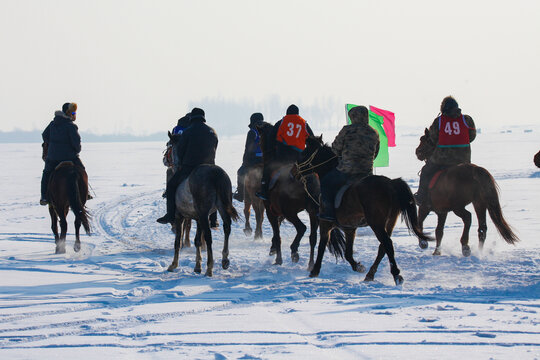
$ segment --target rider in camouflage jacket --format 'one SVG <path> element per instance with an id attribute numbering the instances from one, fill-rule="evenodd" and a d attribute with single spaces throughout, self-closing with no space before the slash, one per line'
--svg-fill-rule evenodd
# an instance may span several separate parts
<path id="1" fill-rule="evenodd" d="M 357 179 L 373 174 L 373 162 L 378 153 L 380 144 L 379 137 L 376 131 L 369 126 L 368 109 L 363 106 L 358 106 L 350 110 L 348 114 L 351 120 L 351 125 L 344 126 L 333 142 L 332 147 L 339 159 L 338 166 L 321 179 L 321 207 L 319 217 L 324 220 L 335 221 L 335 213 L 334 202 L 335 196 L 340 187 L 352 178 Z"/>

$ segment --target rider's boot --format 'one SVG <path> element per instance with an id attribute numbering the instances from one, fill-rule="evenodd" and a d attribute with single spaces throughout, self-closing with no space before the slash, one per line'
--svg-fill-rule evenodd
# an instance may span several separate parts
<path id="1" fill-rule="evenodd" d="M 319 219 L 329 221 L 336 221 L 335 213 L 335 209 L 333 201 L 328 200 L 321 197 L 320 211 L 319 215 Z"/>
<path id="2" fill-rule="evenodd" d="M 157 219 L 156 221 L 159 223 L 164 224 L 169 224 L 167 223 L 173 224 L 175 220 L 175 214 L 176 208 L 175 204 L 174 199 L 171 199 L 167 198 L 167 212 L 164 216 Z"/>

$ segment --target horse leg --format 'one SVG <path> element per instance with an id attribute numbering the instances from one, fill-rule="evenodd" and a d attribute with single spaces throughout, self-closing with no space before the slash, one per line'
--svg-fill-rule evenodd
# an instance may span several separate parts
<path id="1" fill-rule="evenodd" d="M 254 238 L 255 240 L 263 238 L 262 225 L 264 218 L 264 208 L 263 203 L 259 201 L 252 205 L 255 211 L 256 223 L 256 227 L 255 234 Z"/>
<path id="2" fill-rule="evenodd" d="M 197 224 L 197 228 L 201 227 L 201 231 L 204 238 L 204 242 L 206 243 L 207 253 L 207 270 L 205 276 L 211 277 L 213 274 L 213 269 L 214 263 L 212 247 L 212 239 L 210 225 L 208 215 L 204 216 L 205 215 L 199 215 L 200 220 Z"/>
<path id="3" fill-rule="evenodd" d="M 482 251 L 485 241 L 487 233 L 486 214 L 486 205 L 481 203 L 475 202 L 474 201 L 473 206 L 474 206 L 478 221 L 479 226 L 478 231 L 479 245 L 479 249 Z"/>
<path id="4" fill-rule="evenodd" d="M 252 229 L 250 223 L 250 209 L 251 205 L 252 205 L 248 195 L 246 194 L 245 193 L 244 200 L 244 209 L 243 209 L 245 221 L 245 226 L 243 230 L 244 234 L 247 236 L 251 236 L 252 232 Z"/>
<path id="5" fill-rule="evenodd" d="M 203 242 L 201 228 L 199 222 L 197 222 L 197 228 L 195 238 L 194 240 L 196 249 L 196 262 L 195 266 L 194 271 L 195 272 L 199 274 L 201 273 L 201 265 L 202 259 L 201 252 L 202 240 Z"/>
<path id="6" fill-rule="evenodd" d="M 228 269 L 230 264 L 229 255 L 229 239 L 231 231 L 231 218 L 229 214 L 225 211 L 220 211 L 220 213 L 223 223 L 224 237 L 224 241 L 222 253 L 222 269 Z"/>
<path id="7" fill-rule="evenodd" d="M 62 254 L 66 252 L 65 247 L 66 236 L 67 232 L 67 228 L 66 211 L 63 211 L 59 214 L 60 220 L 59 219 L 60 225 L 60 235 L 59 239 L 56 243 L 56 254 Z"/>
<path id="8" fill-rule="evenodd" d="M 377 256 L 375 261 L 371 267 L 364 280 L 365 281 L 373 281 L 374 279 L 375 274 L 382 259 L 384 258 L 385 252 L 384 246 L 380 242 L 379 246 Z"/>
<path id="9" fill-rule="evenodd" d="M 181 248 L 187 247 L 185 248 L 187 248 L 191 247 L 190 238 L 189 239 L 192 222 L 192 220 L 187 218 L 184 218 L 182 222 L 182 229 L 183 237 L 181 241 L 182 243 Z"/>
<path id="10" fill-rule="evenodd" d="M 464 208 L 454 211 L 455 214 L 463 220 L 464 226 L 463 232 L 460 240 L 462 247 L 462 254 L 466 257 L 470 256 L 471 252 L 470 248 L 468 244 L 469 238 L 469 232 L 471 224 L 471 219 L 472 217 L 471 213 Z"/>
<path id="11" fill-rule="evenodd" d="M 51 219 L 51 228 L 55 238 L 55 242 L 57 242 L 59 239 L 58 228 L 58 218 L 55 211 L 53 207 L 49 205 L 49 212 Z"/>
<path id="12" fill-rule="evenodd" d="M 307 228 L 298 217 L 298 214 L 291 214 L 286 217 L 293 225 L 296 229 L 297 233 L 290 247 L 291 251 L 291 259 L 293 263 L 297 263 L 299 260 L 298 248 L 301 240 L 306 231 Z"/>
<path id="13" fill-rule="evenodd" d="M 419 207 L 418 214 L 418 223 L 419 228 L 423 233 L 423 223 L 430 211 L 428 207 L 426 205 L 422 205 Z M 419 247 L 422 249 L 427 249 L 428 245 L 428 241 L 419 239 Z"/>
<path id="14" fill-rule="evenodd" d="M 310 247 L 310 254 L 308 266 L 308 271 L 311 271 L 313 269 L 314 263 L 315 248 L 317 243 L 317 235 L 319 224 L 319 220 L 318 216 L 316 212 L 311 212 L 309 213 L 310 223 L 310 233 L 309 237 Z"/>
<path id="15" fill-rule="evenodd" d="M 365 268 L 360 262 L 356 262 L 353 257 L 353 251 L 354 241 L 356 234 L 356 228 L 352 229 L 348 229 L 345 231 L 346 245 L 345 254 L 345 258 L 351 266 L 353 271 L 358 272 L 364 272 Z"/>
<path id="16" fill-rule="evenodd" d="M 171 272 L 178 267 L 179 255 L 179 251 L 182 246 L 181 245 L 183 234 L 184 228 L 184 224 L 185 224 L 187 220 L 180 217 L 179 218 L 177 213 L 177 216 L 175 220 L 175 225 L 176 229 L 175 233 L 174 254 L 173 262 L 171 264 L 168 268 L 167 271 Z"/>
<path id="17" fill-rule="evenodd" d="M 447 216 L 448 213 L 439 213 L 441 214 L 437 214 L 438 220 L 436 229 L 435 233 L 436 237 L 436 247 L 433 253 L 433 255 L 441 255 L 441 250 L 440 248 L 444 231 L 444 227 Z"/>
<path id="18" fill-rule="evenodd" d="M 74 245 L 74 250 L 75 252 L 79 252 L 81 247 L 80 238 L 80 229 L 82 222 L 83 221 L 79 218 L 77 216 L 74 223 L 75 227 L 75 237 L 76 239 Z"/>
<path id="19" fill-rule="evenodd" d="M 277 216 L 276 216 L 271 212 L 267 211 L 267 216 L 270 223 L 272 227 L 273 232 L 272 243 L 270 251 L 270 256 L 275 254 L 276 256 L 274 265 L 282 265 L 281 243 L 280 232 L 280 226 L 279 228 L 280 223 Z"/>
<path id="20" fill-rule="evenodd" d="M 400 285 L 404 280 L 402 276 L 400 275 L 400 271 L 398 267 L 396 262 L 394 253 L 393 242 L 384 229 L 384 227 L 372 227 L 373 231 L 380 242 L 383 246 L 385 252 L 388 257 L 390 264 L 390 269 L 394 279 L 396 285 Z M 380 256 L 378 254 L 377 258 Z"/>
<path id="21" fill-rule="evenodd" d="M 325 250 L 327 246 L 329 240 L 330 232 L 334 227 L 332 222 L 326 221 L 322 221 L 320 224 L 320 240 L 318 249 L 317 258 L 313 267 L 310 273 L 310 277 L 316 277 L 319 275 Z"/>

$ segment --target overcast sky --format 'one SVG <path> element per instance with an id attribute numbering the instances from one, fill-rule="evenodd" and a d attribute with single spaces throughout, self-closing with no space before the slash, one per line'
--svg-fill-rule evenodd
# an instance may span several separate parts
<path id="1" fill-rule="evenodd" d="M 252 1 L 48 1 L 0 0 L 0 70 L 0 131 L 43 129 L 64 102 L 73 101 L 79 104 L 77 124 L 81 130 L 97 133 L 125 133 L 144 134 L 167 130 L 194 105 L 213 104 L 207 113 L 208 122 L 219 127 L 246 125 L 251 112 L 264 111 L 266 119 L 274 121 L 284 114 L 286 105 L 293 102 L 306 111 L 315 105 L 327 111 L 313 115 L 317 124 L 341 124 L 345 102 L 377 106 L 396 112 L 398 130 L 400 125 L 428 125 L 437 114 L 441 99 L 450 94 L 455 96 L 464 112 L 473 116 L 478 126 L 513 124 L 540 124 L 540 117 L 536 110 L 540 96 L 540 0 L 489 1 L 451 0 L 296 1 L 292 0 Z M 240 103 L 245 114 L 232 113 L 219 103 Z"/>

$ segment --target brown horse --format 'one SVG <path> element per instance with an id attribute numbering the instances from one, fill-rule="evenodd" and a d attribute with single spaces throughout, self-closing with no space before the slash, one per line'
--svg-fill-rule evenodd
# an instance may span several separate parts
<path id="1" fill-rule="evenodd" d="M 82 224 L 87 234 L 90 234 L 89 215 L 86 209 L 85 205 L 88 193 L 88 178 L 86 172 L 83 168 L 75 166 L 72 161 L 64 161 L 57 166 L 50 176 L 48 187 L 49 211 L 52 225 L 51 227 L 55 237 L 56 249 L 56 254 L 66 253 L 65 244 L 67 229 L 67 223 L 66 218 L 70 208 L 75 216 L 75 232 L 76 240 L 74 246 L 76 252 L 80 251 L 80 240 L 79 231 Z M 58 218 L 60 222 L 61 231 L 58 235 Z"/>
<path id="2" fill-rule="evenodd" d="M 292 261 L 296 263 L 299 259 L 298 249 L 301 240 L 307 228 L 297 216 L 300 211 L 306 210 L 309 215 L 311 231 L 309 236 L 310 246 L 310 256 L 307 270 L 313 269 L 315 248 L 317 240 L 317 232 L 319 224 L 317 199 L 320 193 L 320 186 L 318 178 L 311 174 L 306 181 L 310 182 L 311 194 L 305 190 L 306 186 L 291 175 L 293 163 L 285 164 L 276 158 L 275 150 L 276 146 L 275 129 L 271 124 L 264 123 L 257 126 L 261 139 L 261 146 L 264 164 L 272 170 L 273 174 L 268 193 L 268 200 L 264 201 L 267 217 L 273 229 L 273 234 L 270 255 L 276 254 L 275 265 L 282 265 L 280 226 L 283 218 L 292 223 L 297 233 L 290 247 Z M 340 233 L 332 232 L 329 245 L 330 251 L 336 256 L 342 256 L 344 242 Z"/>
<path id="3" fill-rule="evenodd" d="M 434 175 L 435 184 L 430 184 L 429 195 L 430 201 L 424 201 L 419 208 L 419 221 L 421 229 L 426 216 L 433 210 L 437 215 L 438 219 L 436 230 L 436 248 L 433 255 L 441 255 L 440 248 L 447 214 L 451 211 L 461 218 L 464 224 L 463 232 L 461 238 L 463 256 L 469 256 L 471 252 L 468 242 L 471 223 L 471 213 L 465 209 L 468 204 L 472 203 L 476 213 L 479 225 L 478 232 L 480 250 L 482 250 L 486 237 L 487 228 L 486 221 L 486 209 L 489 214 L 499 233 L 507 243 L 513 244 L 519 240 L 506 221 L 503 216 L 499 201 L 498 187 L 492 175 L 484 168 L 471 164 L 460 164 L 448 168 Z M 417 158 L 422 161 L 429 159 L 436 146 L 430 141 L 428 128 L 423 134 L 420 139 L 420 143 L 416 150 Z"/>
<path id="4" fill-rule="evenodd" d="M 246 236 L 251 236 L 252 230 L 250 223 L 250 208 L 253 207 L 255 213 L 256 223 L 256 227 L 254 237 L 254 239 L 262 239 L 263 236 L 262 231 L 262 226 L 264 215 L 264 202 L 254 194 L 259 190 L 262 176 L 262 164 L 248 168 L 246 175 L 245 173 L 244 190 L 244 208 L 245 226 L 243 231 Z"/>
<path id="5" fill-rule="evenodd" d="M 317 277 L 320 271 L 325 248 L 328 241 L 330 231 L 341 229 L 345 232 L 346 245 L 345 252 L 345 258 L 350 264 L 354 271 L 362 272 L 366 269 L 360 262 L 356 262 L 353 257 L 353 246 L 357 228 L 364 225 L 364 220 L 370 226 L 379 241 L 379 247 L 376 259 L 366 276 L 364 281 L 372 281 L 382 258 L 387 255 L 390 263 L 391 273 L 397 286 L 404 281 L 396 262 L 391 235 L 399 214 L 404 218 L 407 226 L 419 240 L 421 248 L 427 247 L 427 240 L 432 240 L 423 233 L 418 225 L 416 207 L 412 193 L 408 185 L 400 178 L 392 180 L 386 177 L 371 175 L 347 185 L 340 191 L 343 192 L 340 203 L 336 207 L 336 222 L 320 219 L 320 232 L 321 236 L 316 263 L 309 276 Z M 309 137 L 306 142 L 306 147 L 294 171 L 295 176 L 302 177 L 315 171 L 321 179 L 338 165 L 338 159 L 329 146 L 324 144 L 321 137 Z"/>

